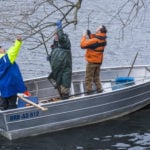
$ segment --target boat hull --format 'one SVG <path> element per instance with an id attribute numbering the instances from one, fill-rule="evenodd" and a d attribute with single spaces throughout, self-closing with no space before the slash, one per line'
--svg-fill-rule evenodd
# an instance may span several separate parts
<path id="1" fill-rule="evenodd" d="M 78 127 L 100 122 L 123 116 L 138 110 L 146 106 L 150 103 L 150 81 L 138 84 L 134 84 L 128 87 L 122 88 L 115 90 L 98 94 L 79 96 L 75 97 L 65 100 L 61 100 L 57 102 L 44 103 L 40 105 L 49 109 L 47 111 L 43 111 L 38 108 L 32 106 L 15 109 L 0 112 L 0 133 L 8 139 L 11 140 L 17 139 L 23 137 L 37 135 L 57 131 L 75 127 Z"/>

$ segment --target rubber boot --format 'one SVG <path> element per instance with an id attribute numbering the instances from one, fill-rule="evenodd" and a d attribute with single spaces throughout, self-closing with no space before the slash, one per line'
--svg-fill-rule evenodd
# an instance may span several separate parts
<path id="1" fill-rule="evenodd" d="M 17 100 L 17 95 L 15 95 L 8 98 L 8 108 L 6 109 L 12 109 L 17 108 L 16 102 Z"/>

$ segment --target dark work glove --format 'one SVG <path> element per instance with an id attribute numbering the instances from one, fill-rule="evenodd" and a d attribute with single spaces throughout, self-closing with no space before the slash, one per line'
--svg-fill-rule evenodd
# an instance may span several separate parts
<path id="1" fill-rule="evenodd" d="M 53 44 L 50 46 L 52 50 L 53 48 L 54 50 L 54 44 Z"/>
<path id="2" fill-rule="evenodd" d="M 91 31 L 89 30 L 87 30 L 87 34 L 90 38 Z"/>
<path id="3" fill-rule="evenodd" d="M 58 29 L 62 29 L 62 24 L 61 20 L 58 20 L 56 23 Z"/>

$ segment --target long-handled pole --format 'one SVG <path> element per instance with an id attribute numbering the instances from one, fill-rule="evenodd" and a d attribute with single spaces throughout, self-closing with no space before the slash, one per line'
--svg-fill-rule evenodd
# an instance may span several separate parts
<path id="1" fill-rule="evenodd" d="M 90 19 L 90 15 L 92 14 L 93 10 L 88 14 L 88 29 L 89 31 Z"/>
<path id="2" fill-rule="evenodd" d="M 128 76 L 129 77 L 134 65 L 139 52 L 139 50 L 136 54 L 132 64 L 129 71 Z"/>
<path id="3" fill-rule="evenodd" d="M 41 33 L 40 33 L 42 38 L 45 49 L 48 57 L 49 57 L 49 55 L 47 47 L 44 41 L 44 35 Z M 50 64 L 50 61 L 49 62 Z M 50 65 L 51 67 L 51 64 Z"/>

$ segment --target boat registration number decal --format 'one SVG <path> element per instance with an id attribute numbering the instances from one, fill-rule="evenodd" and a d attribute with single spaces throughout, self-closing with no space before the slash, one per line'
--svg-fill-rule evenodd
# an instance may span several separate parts
<path id="1" fill-rule="evenodd" d="M 11 115 L 9 118 L 10 121 L 15 121 L 27 119 L 32 118 L 38 117 L 39 115 L 39 111 L 35 111 L 31 112 L 28 112 L 20 114 Z"/>

